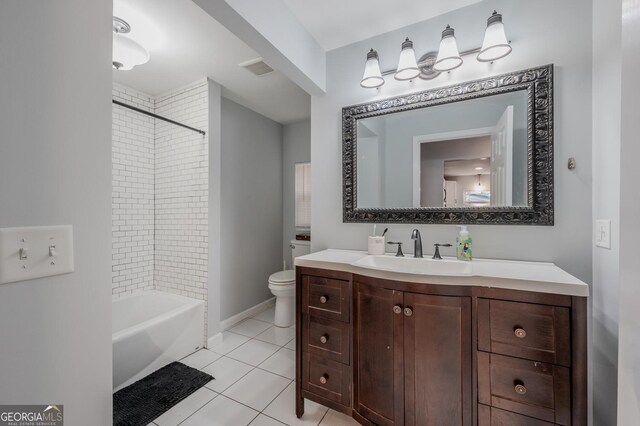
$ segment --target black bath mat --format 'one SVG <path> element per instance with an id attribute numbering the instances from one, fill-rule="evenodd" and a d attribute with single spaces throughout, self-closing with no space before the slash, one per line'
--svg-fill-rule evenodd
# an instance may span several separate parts
<path id="1" fill-rule="evenodd" d="M 113 396 L 113 426 L 145 426 L 213 379 L 211 375 L 185 365 L 179 362 L 173 362 L 138 381 L 116 392 Z"/>

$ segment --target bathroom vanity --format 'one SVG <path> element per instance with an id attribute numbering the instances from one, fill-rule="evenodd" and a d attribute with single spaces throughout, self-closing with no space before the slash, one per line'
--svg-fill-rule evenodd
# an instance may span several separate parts
<path id="1" fill-rule="evenodd" d="M 296 407 L 298 418 L 304 413 L 304 400 L 309 399 L 351 416 L 364 425 L 496 425 L 525 426 L 587 425 L 587 285 L 554 265 L 546 263 L 484 260 L 467 261 L 396 258 L 392 255 L 370 256 L 362 251 L 326 250 L 296 259 Z"/>

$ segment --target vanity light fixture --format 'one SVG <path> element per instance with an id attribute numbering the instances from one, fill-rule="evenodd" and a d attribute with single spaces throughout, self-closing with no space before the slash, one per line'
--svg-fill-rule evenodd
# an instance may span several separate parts
<path id="1" fill-rule="evenodd" d="M 437 58 L 433 68 L 437 71 L 443 72 L 450 71 L 459 67 L 463 64 L 463 62 L 458 49 L 454 29 L 447 25 L 444 31 L 443 31 Z"/>
<path id="2" fill-rule="evenodd" d="M 394 76 L 395 80 L 404 81 L 411 80 L 419 76 L 420 72 L 416 59 L 415 52 L 413 48 L 413 42 L 408 38 L 402 43 L 401 52 L 397 70 Z"/>
<path id="3" fill-rule="evenodd" d="M 137 65 L 143 64 L 149 61 L 149 53 L 141 45 L 125 35 L 131 31 L 130 25 L 125 21 L 120 18 L 113 16 L 113 54 L 112 65 L 115 70 L 130 70 Z"/>
<path id="4" fill-rule="evenodd" d="M 377 52 L 373 49 L 368 52 L 365 66 L 365 70 L 360 84 L 363 88 L 376 88 L 382 86 L 385 82 L 384 78 L 382 77 L 379 64 L 379 60 Z"/>
<path id="5" fill-rule="evenodd" d="M 454 29 L 448 25 L 443 32 L 438 52 L 426 52 L 417 62 L 412 40 L 408 38 L 403 42 L 397 69 L 381 71 L 377 52 L 373 48 L 368 52 L 364 74 L 360 84 L 364 88 L 379 88 L 385 83 L 384 76 L 393 74 L 395 79 L 401 81 L 412 80 L 418 77 L 425 80 L 430 80 L 435 78 L 443 72 L 447 72 L 460 67 L 463 63 L 462 57 L 476 53 L 478 62 L 491 62 L 506 57 L 511 53 L 512 49 L 506 36 L 502 19 L 502 15 L 495 11 L 488 19 L 482 46 L 477 48 L 459 52 Z"/>
<path id="6" fill-rule="evenodd" d="M 483 44 L 480 51 L 477 56 L 477 60 L 481 62 L 491 62 L 505 57 L 511 53 L 512 49 L 507 39 L 505 32 L 501 14 L 494 10 L 493 14 L 488 19 Z"/>

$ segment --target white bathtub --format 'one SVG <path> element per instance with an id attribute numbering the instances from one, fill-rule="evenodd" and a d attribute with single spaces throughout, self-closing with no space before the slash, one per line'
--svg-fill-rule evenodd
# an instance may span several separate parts
<path id="1" fill-rule="evenodd" d="M 157 291 L 149 291 L 144 293 L 127 296 L 114 300 L 112 310 L 113 376 L 113 386 L 114 392 L 140 379 L 154 371 L 195 351 L 203 346 L 204 338 L 204 301 Z"/>

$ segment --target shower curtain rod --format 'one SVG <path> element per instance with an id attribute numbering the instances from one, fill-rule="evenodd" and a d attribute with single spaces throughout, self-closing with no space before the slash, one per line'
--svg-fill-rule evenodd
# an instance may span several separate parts
<path id="1" fill-rule="evenodd" d="M 158 119 L 168 122 L 173 124 L 199 133 L 206 136 L 206 132 L 202 130 L 194 128 L 176 121 L 167 118 L 144 110 L 131 105 L 129 105 L 120 101 L 114 99 L 111 101 L 115 104 L 132 110 L 152 117 Z"/>

